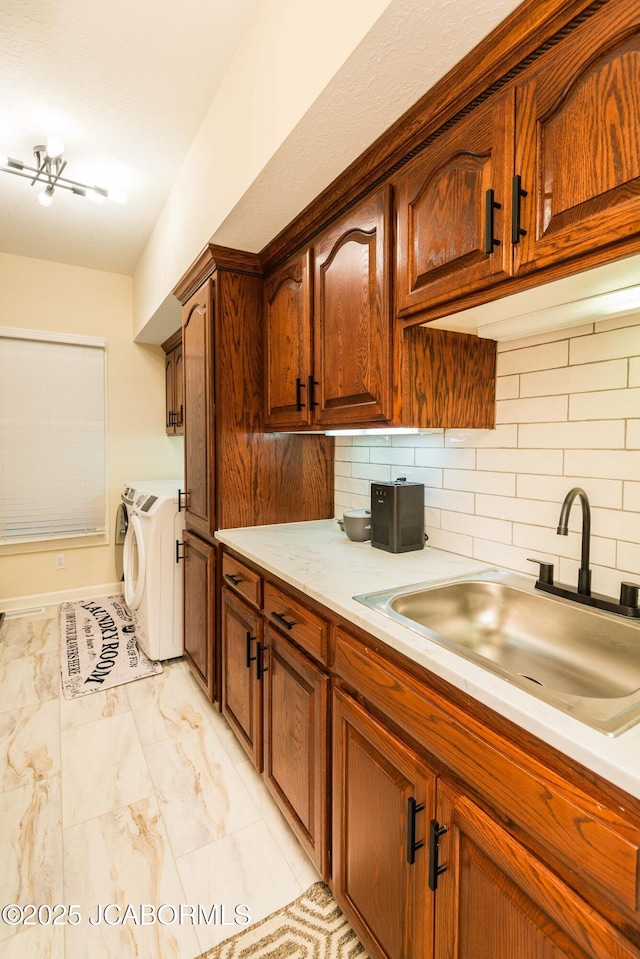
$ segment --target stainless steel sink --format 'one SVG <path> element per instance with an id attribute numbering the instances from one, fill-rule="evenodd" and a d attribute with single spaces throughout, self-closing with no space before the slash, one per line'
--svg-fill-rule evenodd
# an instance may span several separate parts
<path id="1" fill-rule="evenodd" d="M 478 664 L 599 731 L 615 736 L 640 720 L 640 624 L 537 592 L 531 579 L 496 569 L 457 579 L 361 595 L 354 598 L 441 645 Z"/>

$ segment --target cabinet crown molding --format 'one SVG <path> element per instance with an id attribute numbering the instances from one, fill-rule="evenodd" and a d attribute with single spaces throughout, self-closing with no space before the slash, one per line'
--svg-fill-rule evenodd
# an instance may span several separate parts
<path id="1" fill-rule="evenodd" d="M 237 250 L 210 243 L 208 243 L 196 258 L 185 274 L 171 292 L 183 305 L 198 288 L 205 281 L 216 271 L 225 271 L 260 277 L 263 275 L 260 260 L 257 254 Z"/>

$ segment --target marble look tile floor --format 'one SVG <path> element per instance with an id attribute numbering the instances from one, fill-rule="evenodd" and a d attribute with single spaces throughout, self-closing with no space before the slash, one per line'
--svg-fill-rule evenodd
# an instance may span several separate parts
<path id="1" fill-rule="evenodd" d="M 44 906 L 28 925 L 12 926 L 0 918 L 0 959 L 191 959 L 245 926 L 233 924 L 236 906 L 244 905 L 253 922 L 291 901 L 319 878 L 225 721 L 205 698 L 184 662 L 177 660 L 165 665 L 164 673 L 73 701 L 62 699 L 59 676 L 58 607 L 48 607 L 41 616 L 6 619 L 0 630 L 0 908 L 10 904 Z M 56 925 L 46 907 L 61 906 Z M 195 906 L 195 922 L 191 921 L 188 906 Z M 60 910 L 74 905 L 74 915 Z"/>

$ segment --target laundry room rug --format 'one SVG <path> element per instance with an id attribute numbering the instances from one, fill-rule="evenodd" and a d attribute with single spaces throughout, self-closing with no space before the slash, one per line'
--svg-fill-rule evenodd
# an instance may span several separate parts
<path id="1" fill-rule="evenodd" d="M 68 700 L 162 672 L 163 668 L 160 662 L 151 661 L 139 647 L 135 635 L 135 627 L 129 610 L 121 595 L 114 595 L 95 599 L 62 603 L 60 609 L 61 667 L 63 696 Z"/>
<path id="2" fill-rule="evenodd" d="M 202 954 L 198 959 L 295 959 L 370 959 L 326 885 L 322 882 L 317 882 L 295 901 Z"/>

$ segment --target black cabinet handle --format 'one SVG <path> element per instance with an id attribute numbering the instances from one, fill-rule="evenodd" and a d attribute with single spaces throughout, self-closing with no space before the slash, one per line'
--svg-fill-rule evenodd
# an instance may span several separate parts
<path id="1" fill-rule="evenodd" d="M 261 680 L 264 673 L 268 671 L 268 667 L 264 665 L 264 658 L 267 647 L 259 642 L 256 643 L 256 674 L 257 680 Z"/>
<path id="2" fill-rule="evenodd" d="M 302 401 L 301 391 L 305 388 L 305 384 L 303 384 L 300 377 L 296 377 L 296 412 L 300 412 L 305 405 Z"/>
<path id="3" fill-rule="evenodd" d="M 180 404 L 179 416 L 176 414 L 177 419 L 174 425 L 179 426 L 183 426 L 184 422 L 184 411 L 183 404 Z"/>
<path id="4" fill-rule="evenodd" d="M 296 621 L 289 621 L 286 619 L 284 614 L 271 611 L 271 616 L 278 621 L 278 622 L 289 630 L 290 630 L 296 625 Z"/>
<path id="5" fill-rule="evenodd" d="M 238 586 L 243 580 L 239 577 L 229 573 L 225 573 L 224 578 L 228 580 L 234 586 Z"/>
<path id="6" fill-rule="evenodd" d="M 177 540 L 176 541 L 176 547 L 175 560 L 177 565 L 181 560 L 184 560 L 184 552 L 186 544 Z M 180 549 L 182 546 L 183 552 L 180 556 Z"/>
<path id="7" fill-rule="evenodd" d="M 175 415 L 174 411 L 169 411 L 168 414 L 168 426 L 171 427 L 175 426 L 175 422 L 174 419 Z"/>
<path id="8" fill-rule="evenodd" d="M 186 509 L 186 503 L 187 495 L 186 491 L 179 489 L 178 492 L 178 513 Z M 184 496 L 184 504 L 181 502 Z"/>
<path id="9" fill-rule="evenodd" d="M 251 632 L 247 630 L 246 637 L 246 664 L 247 668 L 250 668 L 252 662 L 256 661 L 257 656 L 251 656 L 251 644 L 257 637 L 252 636 Z"/>
<path id="10" fill-rule="evenodd" d="M 512 216 L 511 231 L 511 241 L 513 245 L 519 243 L 521 237 L 526 235 L 527 231 L 521 228 L 521 199 L 528 196 L 528 192 L 522 189 L 521 184 L 521 175 L 515 175 L 512 179 L 512 195 L 511 212 Z"/>
<path id="11" fill-rule="evenodd" d="M 485 221 L 484 254 L 492 254 L 494 246 L 499 246 L 501 241 L 494 237 L 494 211 L 501 208 L 501 204 L 494 200 L 494 189 L 487 189 L 485 196 Z"/>
<path id="12" fill-rule="evenodd" d="M 424 846 L 424 840 L 416 841 L 416 817 L 417 813 L 423 811 L 425 807 L 424 804 L 416 802 L 415 798 L 409 797 L 407 803 L 407 850 L 406 854 L 407 862 L 412 866 L 415 862 L 415 855 L 416 851 Z"/>
<path id="13" fill-rule="evenodd" d="M 433 819 L 430 823 L 430 837 L 429 848 L 430 852 L 428 882 L 430 889 L 435 892 L 437 888 L 438 876 L 447 870 L 447 865 L 439 865 L 438 861 L 439 851 L 439 838 L 448 831 L 447 826 L 440 826 L 437 820 Z"/>
<path id="14" fill-rule="evenodd" d="M 308 376 L 308 395 L 309 409 L 313 409 L 319 405 L 315 400 L 315 387 L 319 385 L 318 381 L 314 381 L 313 375 Z"/>

